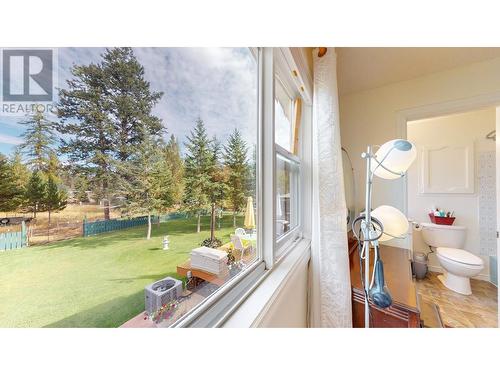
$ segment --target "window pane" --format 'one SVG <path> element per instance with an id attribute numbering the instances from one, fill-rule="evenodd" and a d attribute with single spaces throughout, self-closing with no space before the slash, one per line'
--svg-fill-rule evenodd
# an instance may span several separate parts
<path id="1" fill-rule="evenodd" d="M 276 94 L 275 103 L 275 142 L 288 151 L 292 151 L 292 124 L 293 102 L 278 79 L 275 79 L 275 96 Z"/>
<path id="2" fill-rule="evenodd" d="M 0 112 L 0 172 L 2 189 L 0 203 L 0 275 L 7 275 L 2 279 L 0 327 L 117 327 L 123 324 L 130 327 L 167 327 L 186 314 L 234 277 L 241 275 L 258 258 L 256 224 L 256 176 L 258 105 L 258 59 L 251 50 L 242 48 L 61 48 L 47 51 L 38 61 L 48 54 L 54 57 L 52 65 L 45 66 L 59 81 L 52 86 L 36 86 L 41 90 L 54 89 L 54 102 L 39 107 L 25 101 L 7 107 L 24 109 L 17 114 Z M 12 71 L 23 71 L 23 58 L 12 58 Z M 13 89 L 19 90 L 19 82 L 11 82 Z M 19 247 L 19 251 L 1 251 L 7 249 Z"/>
<path id="3" fill-rule="evenodd" d="M 277 239 L 281 237 L 292 229 L 298 225 L 298 173 L 299 169 L 297 164 L 278 154 L 276 162 L 276 187 L 277 191 L 276 212 L 276 233 Z"/>

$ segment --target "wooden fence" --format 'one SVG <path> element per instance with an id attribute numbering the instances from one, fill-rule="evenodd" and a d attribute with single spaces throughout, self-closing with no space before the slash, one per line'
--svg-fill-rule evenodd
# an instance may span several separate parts
<path id="1" fill-rule="evenodd" d="M 0 233 L 0 251 L 11 250 L 26 247 L 27 245 L 27 237 L 26 224 L 22 221 L 21 231 Z"/>
<path id="2" fill-rule="evenodd" d="M 95 235 L 112 231 L 121 230 L 137 226 L 143 225 L 147 225 L 147 216 L 143 216 L 139 217 L 126 219 L 114 219 L 90 222 L 84 220 L 83 225 L 83 236 L 85 237 Z M 160 215 L 160 216 L 154 214 L 151 218 L 152 223 L 165 222 L 169 220 L 174 219 L 185 217 L 185 213 L 170 213 L 172 214 Z"/>

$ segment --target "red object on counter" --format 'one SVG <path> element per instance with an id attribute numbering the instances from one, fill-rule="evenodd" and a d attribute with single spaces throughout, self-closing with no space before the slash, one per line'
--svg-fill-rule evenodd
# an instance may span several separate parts
<path id="1" fill-rule="evenodd" d="M 443 217 L 435 216 L 431 213 L 429 213 L 429 216 L 431 220 L 431 222 L 436 224 L 443 225 L 451 225 L 454 223 L 455 219 L 455 217 Z"/>

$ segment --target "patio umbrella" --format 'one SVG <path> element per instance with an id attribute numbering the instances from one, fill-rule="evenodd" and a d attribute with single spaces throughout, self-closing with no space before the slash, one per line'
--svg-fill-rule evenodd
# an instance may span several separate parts
<path id="1" fill-rule="evenodd" d="M 245 213 L 244 226 L 245 228 L 250 229 L 254 229 L 255 227 L 255 217 L 254 212 L 253 201 L 252 197 L 248 197 L 247 201 L 247 205 Z"/>

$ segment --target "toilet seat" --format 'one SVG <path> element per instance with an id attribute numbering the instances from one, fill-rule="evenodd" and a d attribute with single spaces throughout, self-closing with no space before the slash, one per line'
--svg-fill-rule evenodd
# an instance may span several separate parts
<path id="1" fill-rule="evenodd" d="M 476 266 L 481 267 L 484 265 L 482 259 L 475 255 L 465 250 L 461 249 L 442 247 L 437 247 L 437 253 L 438 255 L 451 261 L 470 266 Z"/>

